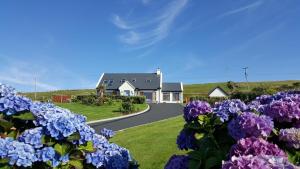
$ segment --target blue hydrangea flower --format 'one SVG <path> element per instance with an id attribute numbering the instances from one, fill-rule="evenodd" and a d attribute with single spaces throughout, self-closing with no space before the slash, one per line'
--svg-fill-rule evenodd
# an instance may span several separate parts
<path id="1" fill-rule="evenodd" d="M 0 83 L 0 113 L 4 113 L 6 115 L 13 115 L 18 113 L 19 112 L 28 111 L 31 103 L 31 100 L 25 97 L 17 95 L 15 90 L 14 89 L 10 87 Z"/>
<path id="2" fill-rule="evenodd" d="M 108 139 L 112 138 L 115 134 L 114 131 L 109 129 L 103 128 L 102 130 L 101 128 L 100 134 L 107 138 Z"/>
<path id="3" fill-rule="evenodd" d="M 185 149 L 185 150 L 192 149 L 197 149 L 195 134 L 195 132 L 193 131 L 189 131 L 185 129 L 183 129 L 177 137 L 177 141 L 176 141 L 178 148 L 182 150 Z"/>
<path id="4" fill-rule="evenodd" d="M 38 161 L 42 161 L 45 162 L 53 160 L 55 157 L 56 153 L 54 149 L 55 148 L 49 147 L 44 147 L 43 149 L 37 150 L 36 154 L 37 154 Z"/>
<path id="5" fill-rule="evenodd" d="M 97 168 L 103 167 L 107 169 L 127 169 L 129 164 L 128 162 L 132 159 L 131 158 L 129 154 L 129 151 L 115 144 L 111 144 L 107 143 L 106 144 L 102 144 L 102 147 L 91 153 L 87 153 L 86 158 L 86 162 L 91 164 L 95 166 Z"/>
<path id="6" fill-rule="evenodd" d="M 235 139 L 238 140 L 242 138 L 254 136 L 255 137 L 263 137 L 265 138 L 269 136 L 272 131 L 274 127 L 273 121 L 270 117 L 262 115 L 260 116 L 256 114 L 249 112 L 245 112 L 230 121 L 228 125 L 229 134 Z"/>
<path id="7" fill-rule="evenodd" d="M 216 116 L 219 117 L 222 122 L 228 121 L 230 117 L 236 117 L 238 114 L 239 113 L 247 110 L 248 108 L 246 104 L 240 100 L 238 99 L 231 99 L 233 100 L 228 100 L 221 102 L 217 102 L 213 108 L 213 111 Z"/>
<path id="8" fill-rule="evenodd" d="M 95 130 L 88 125 L 84 123 L 82 124 L 80 124 L 77 129 L 80 135 L 80 137 L 79 144 L 83 144 L 89 141 L 92 141 L 93 139 L 94 134 L 95 136 Z"/>
<path id="9" fill-rule="evenodd" d="M 44 135 L 43 128 L 41 127 L 36 127 L 38 128 L 29 129 L 25 130 L 18 138 L 19 141 L 22 142 L 29 144 L 35 147 L 36 148 L 40 148 L 44 145 L 42 143 L 42 139 L 43 133 Z"/>
<path id="10" fill-rule="evenodd" d="M 187 104 L 184 108 L 184 119 L 188 122 L 190 122 L 197 119 L 199 115 L 204 115 L 209 113 L 213 111 L 212 110 L 208 102 L 200 101 L 196 100 L 198 101 L 192 101 Z"/>
<path id="11" fill-rule="evenodd" d="M 165 166 L 164 169 L 188 169 L 188 157 L 184 155 L 173 155 L 169 160 Z"/>
<path id="12" fill-rule="evenodd" d="M 9 160 L 9 164 L 11 165 L 15 165 L 19 167 L 23 166 L 24 167 L 28 167 L 32 165 L 36 160 L 37 162 L 37 158 L 35 155 L 35 150 L 31 145 L 16 141 L 15 141 L 10 138 L 6 138 L 4 139 L 0 138 L 0 142 L 1 146 L 0 151 L 1 158 L 8 158 Z"/>

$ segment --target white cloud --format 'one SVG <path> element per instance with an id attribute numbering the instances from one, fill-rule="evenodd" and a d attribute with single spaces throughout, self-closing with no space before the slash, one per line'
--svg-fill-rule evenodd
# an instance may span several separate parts
<path id="1" fill-rule="evenodd" d="M 255 8 L 263 4 L 263 2 L 264 1 L 260 0 L 258 1 L 257 1 L 253 3 L 240 7 L 239 8 L 228 11 L 219 16 L 219 17 L 223 17 L 235 14 L 242 12 L 247 11 L 253 8 Z"/>
<path id="2" fill-rule="evenodd" d="M 156 17 L 147 18 L 140 22 L 131 22 L 123 20 L 119 15 L 114 15 L 113 20 L 114 25 L 121 29 L 129 30 L 121 35 L 120 36 L 120 40 L 127 45 L 130 45 L 136 49 L 143 48 L 151 46 L 164 39 L 168 36 L 170 29 L 176 18 L 182 11 L 187 4 L 188 0 L 175 0 L 167 5 L 161 13 Z"/>

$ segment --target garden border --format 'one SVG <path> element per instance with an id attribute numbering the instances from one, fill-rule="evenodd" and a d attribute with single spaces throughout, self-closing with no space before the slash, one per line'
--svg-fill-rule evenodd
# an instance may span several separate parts
<path id="1" fill-rule="evenodd" d="M 117 120 L 130 117 L 142 114 L 150 110 L 150 108 L 149 104 L 147 104 L 147 108 L 146 109 L 136 113 L 134 113 L 127 115 L 116 117 L 103 119 L 99 120 L 96 120 L 85 122 L 90 125 L 91 124 L 97 123 L 100 122 L 105 122 L 115 120 Z"/>

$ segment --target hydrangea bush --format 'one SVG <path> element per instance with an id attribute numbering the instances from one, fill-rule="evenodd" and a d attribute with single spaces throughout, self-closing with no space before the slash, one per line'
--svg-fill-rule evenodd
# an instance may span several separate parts
<path id="1" fill-rule="evenodd" d="M 37 168 L 41 169 L 46 168 L 64 168 L 62 169 L 74 168 L 78 169 L 83 168 L 118 169 L 134 169 L 138 168 L 138 164 L 131 156 L 128 150 L 113 143 L 110 143 L 108 139 L 114 135 L 113 131 L 106 129 L 101 130 L 98 135 L 95 130 L 86 124 L 86 117 L 73 113 L 66 109 L 61 108 L 49 103 L 34 102 L 25 97 L 18 95 L 13 88 L 0 83 L 0 168 Z"/>
<path id="2" fill-rule="evenodd" d="M 282 92 L 272 95 L 263 95 L 257 98 L 248 104 L 236 99 L 232 100 L 226 100 L 222 102 L 218 102 L 211 106 L 207 103 L 202 101 L 194 101 L 189 103 L 185 106 L 183 116 L 186 122 L 179 134 L 176 142 L 180 150 L 188 150 L 186 155 L 173 155 L 165 166 L 165 169 L 213 169 L 217 168 L 228 169 L 294 169 L 299 168 L 300 162 L 300 92 L 296 91 L 290 91 L 288 92 Z"/>

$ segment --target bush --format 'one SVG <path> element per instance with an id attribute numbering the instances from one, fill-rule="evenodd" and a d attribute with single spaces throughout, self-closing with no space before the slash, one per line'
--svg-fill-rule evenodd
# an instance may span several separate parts
<path id="1" fill-rule="evenodd" d="M 128 150 L 115 144 L 110 143 L 108 138 L 112 136 L 113 132 L 106 130 L 102 132 L 103 135 L 96 134 L 95 130 L 86 124 L 86 117 L 71 112 L 71 111 L 61 108 L 49 103 L 34 102 L 25 97 L 17 95 L 13 88 L 0 84 L 0 116 L 0 168 L 23 168 L 27 167 L 44 169 L 53 168 L 62 168 L 66 169 L 81 168 L 101 168 L 105 169 L 122 168 L 137 168 L 137 163 L 131 157 Z"/>
<path id="2" fill-rule="evenodd" d="M 146 97 L 144 96 L 134 96 L 130 97 L 132 101 L 133 104 L 144 104 L 146 101 Z"/>
<path id="3" fill-rule="evenodd" d="M 298 109 L 300 106 L 300 91 L 291 91 L 283 93 L 283 92 L 272 95 L 266 95 L 258 97 L 247 105 L 239 100 L 227 100 L 218 103 L 211 107 L 207 102 L 201 101 L 193 101 L 187 104 L 184 109 L 183 116 L 186 122 L 183 128 L 179 134 L 176 142 L 180 150 L 188 150 L 186 155 L 173 155 L 166 164 L 165 169 L 175 169 L 180 167 L 180 169 L 197 169 L 202 168 L 211 169 L 220 168 L 224 169 L 237 168 L 251 168 L 255 169 L 266 168 L 288 168 L 297 169 L 296 165 L 300 165 L 300 112 Z"/>
<path id="4" fill-rule="evenodd" d="M 130 113 L 134 111 L 134 106 L 132 102 L 130 102 L 126 101 L 128 102 L 123 102 L 121 106 L 121 110 L 120 111 L 126 114 Z"/>
<path id="5" fill-rule="evenodd" d="M 147 101 L 146 100 L 145 96 L 128 96 L 112 95 L 108 95 L 105 97 L 110 98 L 114 100 L 122 100 L 124 102 L 132 102 L 134 104 L 143 104 Z"/>
<path id="6" fill-rule="evenodd" d="M 219 97 L 221 98 L 213 97 L 213 98 L 201 96 L 194 96 L 189 98 L 190 101 L 201 100 L 208 102 L 210 104 L 214 104 L 214 103 L 222 101 L 226 99 L 227 98 L 223 98 Z"/>

